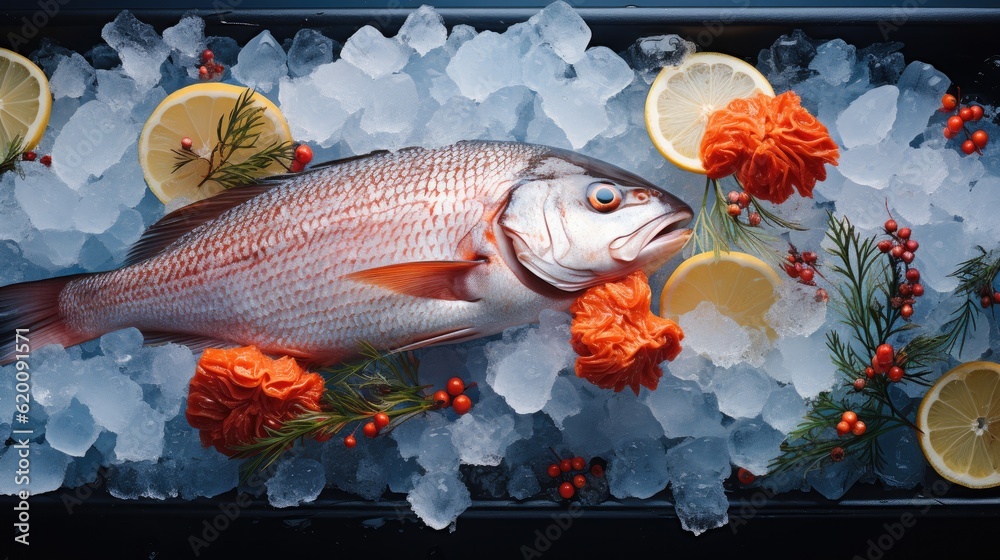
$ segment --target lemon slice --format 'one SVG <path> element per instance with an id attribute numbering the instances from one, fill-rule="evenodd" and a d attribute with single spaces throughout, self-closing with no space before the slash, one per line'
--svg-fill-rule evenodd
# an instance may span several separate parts
<path id="1" fill-rule="evenodd" d="M 777 338 L 777 334 L 765 319 L 765 315 L 778 298 L 778 289 L 782 281 L 775 271 L 762 260 L 752 255 L 736 252 L 721 252 L 717 259 L 714 252 L 704 252 L 683 261 L 666 282 L 660 299 L 660 313 L 663 317 L 676 320 L 682 315 L 694 310 L 701 302 L 708 301 L 715 305 L 718 311 L 744 327 L 763 329 L 772 341 Z"/>
<path id="2" fill-rule="evenodd" d="M 654 81 L 648 94 L 645 107 L 645 124 L 653 143 L 663 156 L 682 169 L 704 174 L 705 170 L 699 156 L 699 149 L 709 115 L 735 99 L 752 96 L 760 92 L 773 96 L 773 89 L 764 76 L 751 65 L 737 58 L 719 53 L 706 52 L 690 54 L 680 65 L 664 67 Z"/>
<path id="3" fill-rule="evenodd" d="M 920 443 L 925 456 L 933 468 L 944 478 L 954 483 L 971 488 L 987 488 L 1000 486 L 1000 363 L 977 361 L 959 365 L 942 376 L 928 391 L 922 401 L 917 414 L 917 425 L 921 431 Z"/>
<path id="4" fill-rule="evenodd" d="M 166 97 L 149 116 L 140 136 L 138 150 L 140 163 L 149 189 L 164 203 L 182 196 L 193 201 L 209 197 L 222 191 L 224 187 L 212 181 L 203 182 L 209 171 L 208 159 L 194 161 L 175 171 L 177 160 L 174 150 L 181 150 L 181 140 L 186 137 L 192 140 L 191 150 L 207 159 L 219 141 L 217 129 L 220 118 L 228 116 L 246 89 L 235 85 L 211 82 L 196 84 L 183 88 Z M 252 149 L 237 149 L 227 161 L 231 164 L 239 163 L 273 142 L 291 141 L 292 137 L 287 123 L 277 106 L 261 95 L 254 94 L 254 103 L 264 108 L 262 125 L 254 129 L 261 134 Z M 274 161 L 261 176 L 286 172 L 284 167 Z"/>
<path id="5" fill-rule="evenodd" d="M 35 147 L 41 138 L 49 121 L 52 101 L 47 79 L 42 70 L 28 59 L 12 51 L 0 48 L 0 145 L 4 150 L 17 136 L 22 139 L 22 151 L 30 150 Z"/>

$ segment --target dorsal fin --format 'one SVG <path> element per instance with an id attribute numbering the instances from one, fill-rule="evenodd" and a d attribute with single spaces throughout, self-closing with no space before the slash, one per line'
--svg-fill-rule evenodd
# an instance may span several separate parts
<path id="1" fill-rule="evenodd" d="M 266 181 L 261 184 L 227 190 L 211 197 L 188 205 L 171 212 L 152 225 L 131 248 L 123 266 L 135 264 L 158 254 L 166 247 L 195 228 L 216 218 L 224 212 L 257 196 L 276 186 L 277 182 Z"/>

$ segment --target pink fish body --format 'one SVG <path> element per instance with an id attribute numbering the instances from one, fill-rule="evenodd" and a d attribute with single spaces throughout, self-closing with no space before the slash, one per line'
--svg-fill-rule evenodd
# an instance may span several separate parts
<path id="1" fill-rule="evenodd" d="M 292 355 L 315 364 L 328 364 L 353 357 L 363 342 L 390 350 L 472 339 L 536 320 L 541 309 L 566 309 L 583 288 L 622 278 L 638 268 L 651 272 L 678 251 L 691 233 L 683 228 L 692 215 L 684 203 L 636 176 L 605 163 L 562 150 L 520 143 L 465 142 L 437 149 L 416 148 L 349 159 L 222 194 L 178 210 L 154 225 L 135 247 L 126 266 L 114 271 L 16 285 L 0 289 L 0 321 L 37 323 L 35 343 L 75 344 L 127 326 L 139 328 L 150 342 L 173 340 L 199 347 L 255 344 L 267 353 Z"/>

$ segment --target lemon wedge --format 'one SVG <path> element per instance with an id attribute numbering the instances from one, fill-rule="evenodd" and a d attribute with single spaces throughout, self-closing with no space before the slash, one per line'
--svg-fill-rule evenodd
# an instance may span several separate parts
<path id="1" fill-rule="evenodd" d="M 922 401 L 917 414 L 917 426 L 921 430 L 920 443 L 925 456 L 932 467 L 946 480 L 971 488 L 988 488 L 1000 486 L 1000 364 L 982 361 L 961 364 L 947 372 L 929 389 Z"/>
<path id="2" fill-rule="evenodd" d="M 15 138 L 21 138 L 21 151 L 27 151 L 35 147 L 42 137 L 50 117 L 52 100 L 47 79 L 42 70 L 28 59 L 9 50 L 0 48 L 0 147 L 6 148 Z"/>
<path id="3" fill-rule="evenodd" d="M 175 170 L 178 159 L 173 150 L 180 150 L 182 138 L 190 138 L 192 142 L 190 149 L 203 158 L 208 158 L 219 141 L 217 129 L 220 118 L 228 116 L 246 89 L 235 85 L 213 82 L 195 84 L 181 89 L 166 97 L 156 108 L 147 120 L 140 136 L 138 150 L 140 162 L 147 184 L 152 192 L 165 203 L 182 196 L 193 201 L 206 198 L 224 190 L 222 185 L 205 179 L 209 172 L 208 159 L 200 159 Z M 271 143 L 291 141 L 292 137 L 286 120 L 277 106 L 263 96 L 256 93 L 253 98 L 255 104 L 264 108 L 262 125 L 253 131 L 260 134 L 253 148 L 237 149 L 227 161 L 231 164 L 240 163 Z M 287 171 L 279 162 L 273 162 L 261 176 L 280 173 Z"/>
<path id="4" fill-rule="evenodd" d="M 712 303 L 721 314 L 730 318 L 743 327 L 763 329 L 772 342 L 778 335 L 764 318 L 779 296 L 780 278 L 773 269 L 762 260 L 752 255 L 738 252 L 721 252 L 717 258 L 714 252 L 706 252 L 695 255 L 681 263 L 665 283 L 660 300 L 660 313 L 663 317 L 676 320 L 682 315 L 694 310 L 699 304 L 706 301 Z"/>
<path id="5" fill-rule="evenodd" d="M 737 58 L 719 53 L 705 52 L 690 54 L 680 65 L 664 67 L 654 81 L 648 94 L 645 107 L 645 119 L 647 130 L 653 143 L 663 156 L 682 169 L 704 174 L 705 170 L 699 156 L 699 149 L 709 115 L 737 98 L 749 97 L 761 92 L 773 97 L 773 89 L 764 76 L 751 65 Z"/>

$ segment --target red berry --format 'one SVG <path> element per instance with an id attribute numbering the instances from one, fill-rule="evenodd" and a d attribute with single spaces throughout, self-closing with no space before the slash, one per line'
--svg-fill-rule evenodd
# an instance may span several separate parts
<path id="1" fill-rule="evenodd" d="M 950 129 L 946 126 L 943 130 L 943 134 L 946 139 L 950 139 L 954 138 L 957 134 L 957 132 L 955 132 Z"/>
<path id="2" fill-rule="evenodd" d="M 914 311 L 912 305 L 908 304 L 904 304 L 900 309 L 900 314 L 904 319 L 908 319 L 913 315 Z"/>
<path id="3" fill-rule="evenodd" d="M 907 239 L 903 245 L 905 250 L 911 252 L 915 252 L 919 247 L 919 242 L 913 239 Z"/>
<path id="4" fill-rule="evenodd" d="M 739 192 L 737 204 L 742 208 L 746 208 L 749 205 L 750 199 L 749 195 L 745 192 Z"/>
<path id="5" fill-rule="evenodd" d="M 748 222 L 750 226 L 755 227 L 759 226 L 762 220 L 762 218 L 760 214 L 756 212 L 751 212 L 748 217 Z"/>
<path id="6" fill-rule="evenodd" d="M 300 172 L 304 170 L 304 164 L 298 161 L 293 159 L 291 162 L 290 169 L 291 172 L 296 173 Z"/>
<path id="7" fill-rule="evenodd" d="M 463 394 L 465 390 L 465 384 L 463 380 L 457 377 L 453 377 L 447 381 L 446 386 L 447 392 L 454 397 Z"/>
<path id="8" fill-rule="evenodd" d="M 812 264 L 817 263 L 818 257 L 816 253 L 809 251 L 805 251 L 802 255 L 803 260 L 805 263 Z"/>
<path id="9" fill-rule="evenodd" d="M 883 253 L 888 253 L 892 249 L 893 245 L 890 240 L 882 240 L 877 245 L 879 250 Z"/>
<path id="10" fill-rule="evenodd" d="M 789 254 L 786 258 L 786 259 L 789 263 L 794 264 L 798 262 L 797 258 L 795 254 Z M 791 249 L 789 252 L 792 253 Z"/>
<path id="11" fill-rule="evenodd" d="M 905 277 L 909 282 L 914 283 L 918 282 L 920 278 L 920 274 L 918 269 L 914 268 L 909 268 L 905 273 Z"/>
<path id="12" fill-rule="evenodd" d="M 572 469 L 572 459 L 562 459 L 559 464 L 560 470 L 563 472 L 570 472 Z"/>
<path id="13" fill-rule="evenodd" d="M 575 494 L 575 489 L 573 485 L 569 482 L 563 482 L 560 486 L 558 491 L 561 497 L 568 500 L 572 498 Z"/>
<path id="14" fill-rule="evenodd" d="M 962 143 L 961 148 L 962 152 L 968 155 L 970 155 L 976 151 L 976 147 L 975 143 L 971 140 L 967 140 Z"/>
<path id="15" fill-rule="evenodd" d="M 912 292 L 912 285 L 903 283 L 899 287 L 898 292 L 900 296 L 905 297 L 909 297 Z"/>
<path id="16" fill-rule="evenodd" d="M 828 294 L 825 289 L 821 288 L 817 288 L 816 295 L 815 293 L 814 299 L 816 302 L 820 302 L 824 303 L 830 300 Z"/>
<path id="17" fill-rule="evenodd" d="M 578 456 L 573 458 L 571 464 L 572 470 L 577 471 L 581 471 L 585 469 L 586 465 L 586 461 L 582 457 Z"/>
<path id="18" fill-rule="evenodd" d="M 892 219 L 888 219 L 884 224 L 884 228 L 887 233 L 891 233 L 896 231 L 898 226 L 897 222 Z"/>
<path id="19" fill-rule="evenodd" d="M 199 77 L 203 79 L 207 79 L 209 76 L 209 72 L 207 68 L 204 65 L 199 68 L 198 73 L 199 71 Z"/>
<path id="20" fill-rule="evenodd" d="M 548 466 L 547 471 L 548 475 L 553 478 L 559 477 L 562 472 L 558 464 L 553 463 Z"/>
<path id="21" fill-rule="evenodd" d="M 445 390 L 440 390 L 435 392 L 432 399 L 437 407 L 441 408 L 445 408 L 449 406 L 451 401 L 451 397 Z"/>
<path id="22" fill-rule="evenodd" d="M 357 441 L 354 435 L 348 435 L 343 439 L 345 447 L 349 448 L 353 448 L 357 445 Z"/>
<path id="23" fill-rule="evenodd" d="M 894 244 L 890 250 L 890 254 L 893 258 L 900 259 L 905 249 L 900 245 Z"/>
<path id="24" fill-rule="evenodd" d="M 947 111 L 950 111 L 956 108 L 958 103 L 956 96 L 949 94 L 945 94 L 942 98 L 942 108 Z"/>
<path id="25" fill-rule="evenodd" d="M 863 421 L 859 420 L 852 428 L 851 432 L 856 436 L 860 436 L 864 434 L 866 430 L 866 425 Z"/>
<path id="26" fill-rule="evenodd" d="M 903 369 L 897 366 L 893 366 L 893 367 L 889 369 L 887 376 L 891 381 L 896 382 L 900 381 L 903 377 L 905 373 Z"/>
<path id="27" fill-rule="evenodd" d="M 201 59 L 203 63 L 206 63 L 214 58 L 214 54 L 211 50 L 207 49 L 206 48 L 201 55 Z"/>
<path id="28" fill-rule="evenodd" d="M 898 237 L 904 240 L 909 239 L 911 235 L 911 229 L 907 227 L 904 227 L 899 229 L 897 233 Z"/>
<path id="29" fill-rule="evenodd" d="M 739 201 L 739 195 L 740 193 L 736 191 L 730 191 L 727 195 L 727 200 L 731 203 L 736 205 Z"/>
<path id="30" fill-rule="evenodd" d="M 742 211 L 738 204 L 730 204 L 727 208 L 727 212 L 730 216 L 735 217 L 740 215 Z"/>
<path id="31" fill-rule="evenodd" d="M 808 268 L 804 268 L 799 274 L 801 280 L 807 283 L 812 281 L 814 277 L 814 273 L 813 269 Z"/>
<path id="32" fill-rule="evenodd" d="M 390 424 L 391 420 L 387 414 L 383 412 L 380 412 L 374 415 L 373 421 L 377 428 L 381 429 L 386 427 Z"/>
<path id="33" fill-rule="evenodd" d="M 836 426 L 836 430 L 839 436 L 843 436 L 850 432 L 852 426 L 848 422 L 844 421 L 840 421 Z"/>
<path id="34" fill-rule="evenodd" d="M 48 166 L 50 166 L 52 162 L 52 159 L 50 155 L 44 155 L 39 158 L 39 162 L 43 165 Z"/>
<path id="35" fill-rule="evenodd" d="M 472 402 L 470 398 L 464 394 L 454 397 L 452 403 L 452 407 L 458 415 L 463 415 L 467 413 L 471 410 L 472 406 Z"/>
<path id="36" fill-rule="evenodd" d="M 890 344 L 884 343 L 878 346 L 876 350 L 876 357 L 879 364 L 891 364 L 893 361 L 895 353 L 893 348 Z"/>
<path id="37" fill-rule="evenodd" d="M 908 251 L 904 251 L 900 257 L 904 263 L 909 264 L 913 261 L 915 257 L 914 253 Z"/>
<path id="38" fill-rule="evenodd" d="M 988 140 L 988 135 L 985 131 L 981 130 L 977 130 L 971 135 L 971 139 L 975 146 L 981 149 L 986 147 Z"/>
<path id="39" fill-rule="evenodd" d="M 852 411 L 845 411 L 842 415 L 842 421 L 846 422 L 850 425 L 853 425 L 857 420 L 857 414 Z"/>
<path id="40" fill-rule="evenodd" d="M 865 370 L 865 374 L 867 378 L 874 378 L 875 374 L 875 370 L 871 367 L 866 367 Z"/>
<path id="41" fill-rule="evenodd" d="M 984 308 L 989 308 L 993 303 L 993 298 L 988 295 L 984 295 L 981 299 L 981 306 Z"/>
<path id="42" fill-rule="evenodd" d="M 591 472 L 592 476 L 597 477 L 601 477 L 604 473 L 603 466 L 600 464 L 594 464 L 591 468 Z"/>
<path id="43" fill-rule="evenodd" d="M 215 64 L 213 70 L 215 74 L 219 74 L 220 75 L 222 74 L 224 70 L 224 66 L 221 64 Z"/>
<path id="44" fill-rule="evenodd" d="M 830 453 L 831 458 L 834 462 L 838 462 L 842 461 L 845 457 L 846 453 L 843 448 L 838 446 L 833 448 Z"/>
<path id="45" fill-rule="evenodd" d="M 295 150 L 294 155 L 294 159 L 304 164 L 307 164 L 311 162 L 313 158 L 313 151 L 309 146 L 304 144 L 300 144 Z"/>
<path id="46" fill-rule="evenodd" d="M 363 425 L 363 434 L 369 438 L 373 438 L 377 436 L 379 432 L 378 428 L 374 422 L 368 422 Z"/>
<path id="47" fill-rule="evenodd" d="M 921 297 L 924 293 L 924 288 L 921 284 L 917 283 L 912 285 L 911 292 L 914 297 Z"/>
<path id="48" fill-rule="evenodd" d="M 863 378 L 858 378 L 853 382 L 853 386 L 855 390 L 859 391 L 863 390 L 866 385 L 866 380 Z"/>
<path id="49" fill-rule="evenodd" d="M 573 486 L 576 488 L 581 489 L 586 486 L 587 482 L 586 478 L 583 474 L 578 474 L 573 477 Z"/>
<path id="50" fill-rule="evenodd" d="M 785 264 L 784 269 L 787 275 L 792 278 L 796 278 L 800 275 L 800 271 L 794 266 L 790 264 Z"/>
<path id="51" fill-rule="evenodd" d="M 994 291 L 993 296 L 994 303 L 999 304 L 1000 304 L 1000 292 L 996 291 Z"/>
<path id="52" fill-rule="evenodd" d="M 751 472 L 744 468 L 740 467 L 737 473 L 737 478 L 741 484 L 747 485 L 751 484 L 755 481 L 756 477 Z"/>
<path id="53" fill-rule="evenodd" d="M 969 121 L 973 119 L 973 112 L 970 107 L 964 107 L 959 110 L 958 116 L 965 122 Z"/>
<path id="54" fill-rule="evenodd" d="M 982 107 L 978 105 L 972 105 L 970 108 L 973 114 L 972 121 L 979 121 L 983 117 L 984 111 Z"/>
<path id="55" fill-rule="evenodd" d="M 183 137 L 181 140 L 181 145 L 182 149 L 187 150 L 191 150 L 193 146 L 193 142 L 191 138 L 187 137 Z"/>
<path id="56" fill-rule="evenodd" d="M 35 160 L 37 156 L 36 152 L 32 151 L 26 151 L 22 153 L 22 160 L 27 161 L 35 161 Z"/>
<path id="57" fill-rule="evenodd" d="M 953 132 L 957 132 L 961 130 L 964 124 L 963 119 L 959 116 L 956 115 L 949 118 L 947 122 L 947 127 Z"/>

